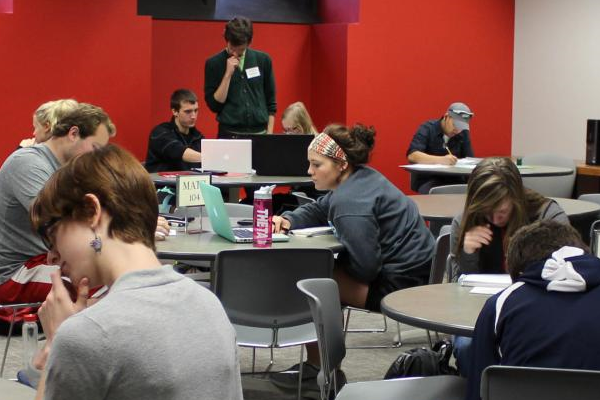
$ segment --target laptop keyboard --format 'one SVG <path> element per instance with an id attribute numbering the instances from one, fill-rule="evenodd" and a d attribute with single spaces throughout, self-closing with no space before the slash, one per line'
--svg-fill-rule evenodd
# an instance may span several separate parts
<path id="1" fill-rule="evenodd" d="M 253 236 L 253 231 L 249 229 L 239 228 L 237 229 L 233 229 L 234 234 L 236 237 L 243 238 L 252 238 Z"/>

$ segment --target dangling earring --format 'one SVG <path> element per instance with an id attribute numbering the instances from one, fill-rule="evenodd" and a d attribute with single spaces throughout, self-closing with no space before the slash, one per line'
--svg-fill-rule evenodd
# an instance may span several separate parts
<path id="1" fill-rule="evenodd" d="M 101 238 L 97 235 L 95 231 L 93 230 L 95 238 L 89 242 L 90 246 L 94 249 L 95 253 L 100 253 L 102 248 L 102 242 Z"/>

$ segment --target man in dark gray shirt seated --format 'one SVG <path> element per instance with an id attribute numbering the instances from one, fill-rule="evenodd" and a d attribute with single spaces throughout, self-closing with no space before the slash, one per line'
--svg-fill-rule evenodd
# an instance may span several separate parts
<path id="1" fill-rule="evenodd" d="M 169 122 L 161 123 L 152 130 L 149 139 L 145 167 L 150 172 L 189 170 L 194 167 L 200 167 L 201 157 L 201 140 L 203 136 L 195 127 L 199 111 L 197 96 L 189 89 L 179 89 L 173 92 L 170 99 L 172 117 Z"/>
<path id="2" fill-rule="evenodd" d="M 469 135 L 470 121 L 474 114 L 465 103 L 452 103 L 442 118 L 427 121 L 420 125 L 412 140 L 407 153 L 409 163 L 454 165 L 459 158 L 474 156 Z M 464 179 L 460 177 L 453 177 L 411 172 L 411 189 L 422 194 L 428 194 L 430 188 L 442 185 L 464 183 Z"/>

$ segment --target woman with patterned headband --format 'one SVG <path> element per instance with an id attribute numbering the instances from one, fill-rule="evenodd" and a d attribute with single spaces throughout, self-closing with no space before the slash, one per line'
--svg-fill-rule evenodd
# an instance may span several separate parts
<path id="1" fill-rule="evenodd" d="M 420 216 L 416 205 L 379 172 L 365 165 L 374 146 L 375 130 L 359 125 L 349 128 L 339 125 L 328 125 L 322 134 L 317 135 L 308 148 L 309 172 L 317 190 L 330 190 L 327 194 L 319 198 L 316 202 L 304 205 L 291 212 L 273 218 L 275 231 L 330 225 L 339 240 L 346 250 L 337 257 L 333 275 L 339 285 L 341 303 L 377 311 L 384 296 L 393 291 L 427 283 L 434 246 L 434 239 Z M 316 346 L 307 345 L 308 360 L 303 365 L 303 377 L 311 381 L 303 383 L 303 388 L 315 386 L 319 360 L 318 350 Z M 274 374 L 271 379 L 277 386 L 291 388 L 298 384 L 294 374 Z M 296 364 L 287 371 L 293 371 L 299 368 Z"/>
<path id="2" fill-rule="evenodd" d="M 345 252 L 338 257 L 334 277 L 339 285 L 342 303 L 373 310 L 379 310 L 381 300 L 387 293 L 400 289 L 427 283 L 434 246 L 434 240 L 421 217 L 415 204 L 379 172 L 365 165 L 374 146 L 374 129 L 359 125 L 349 128 L 339 125 L 330 125 L 315 138 L 308 148 L 309 172 L 317 190 L 331 190 L 328 194 L 320 198 L 317 202 L 305 205 L 292 212 L 286 212 L 280 217 L 274 217 L 275 231 L 326 225 L 332 225 L 336 236 L 344 246 Z"/>

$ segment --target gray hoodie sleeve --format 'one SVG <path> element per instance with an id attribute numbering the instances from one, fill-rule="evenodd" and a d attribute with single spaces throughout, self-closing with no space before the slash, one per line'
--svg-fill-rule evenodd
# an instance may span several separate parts
<path id="1" fill-rule="evenodd" d="M 291 229 L 298 229 L 310 227 L 324 226 L 328 226 L 328 217 L 330 197 L 331 193 L 329 193 L 321 197 L 315 202 L 306 204 L 292 211 L 284 212 L 281 216 L 291 222 Z"/>
<path id="2" fill-rule="evenodd" d="M 335 225 L 339 240 L 349 254 L 349 265 L 347 266 L 349 274 L 355 278 L 363 282 L 372 282 L 378 275 L 382 267 L 381 246 L 379 242 L 380 233 L 379 226 L 376 219 L 371 215 L 346 215 L 335 218 Z"/>
<path id="3" fill-rule="evenodd" d="M 547 204 L 543 205 L 538 216 L 538 220 L 553 220 L 565 224 L 569 224 L 570 222 L 568 216 L 560 206 L 555 200 L 550 200 Z"/>

